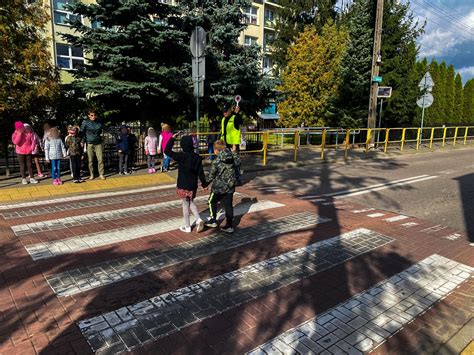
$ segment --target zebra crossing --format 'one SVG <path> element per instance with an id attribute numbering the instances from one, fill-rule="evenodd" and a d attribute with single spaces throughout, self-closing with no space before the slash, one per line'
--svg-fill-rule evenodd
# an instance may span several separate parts
<path id="1" fill-rule="evenodd" d="M 13 238 L 19 242 L 30 261 L 39 268 L 59 262 L 54 272 L 42 272 L 48 288 L 57 299 L 74 301 L 76 296 L 87 297 L 103 289 L 112 290 L 148 274 L 170 270 L 182 264 L 203 263 L 211 256 L 232 252 L 261 253 L 242 265 L 193 279 L 189 282 L 154 294 L 131 295 L 129 304 L 117 306 L 104 304 L 102 308 L 86 310 L 73 321 L 94 353 L 113 354 L 142 349 L 185 331 L 194 325 L 208 322 L 257 303 L 277 292 L 290 292 L 353 262 L 372 254 L 386 252 L 398 244 L 395 236 L 365 227 L 348 225 L 342 229 L 336 228 L 334 218 L 319 214 L 311 202 L 334 203 L 321 198 L 290 199 L 281 188 L 257 189 L 262 195 L 255 199 L 251 187 L 236 194 L 234 214 L 241 217 L 241 224 L 232 235 L 215 230 L 200 234 L 185 235 L 178 230 L 182 223 L 181 204 L 173 189 L 165 187 L 99 193 L 75 200 L 69 198 L 44 201 L 42 206 L 19 203 L 1 207 L 0 215 L 8 222 Z M 293 327 L 239 350 L 251 354 L 366 353 L 374 349 L 466 282 L 473 276 L 474 268 L 434 253 L 424 259 L 412 262 L 410 266 L 329 308 Z M 411 217 L 335 201 L 335 206 L 370 223 L 380 222 L 403 229 L 418 227 L 418 222 L 410 221 Z M 101 247 L 122 247 L 147 240 L 174 237 L 173 241 L 163 246 L 152 244 L 141 251 L 125 255 L 115 254 L 95 262 L 81 261 L 81 252 L 95 253 Z M 109 221 L 134 220 L 130 225 L 105 226 Z M 440 227 L 420 227 L 428 235 L 445 230 Z M 203 209 L 208 196 L 198 196 L 196 202 Z M 87 227 L 103 224 L 103 230 L 91 232 Z M 459 238 L 443 238 L 448 242 L 459 242 Z M 89 208 L 101 208 L 97 213 L 91 213 Z M 223 211 L 219 211 L 218 219 L 223 219 Z M 74 230 L 76 234 L 69 236 L 69 230 Z M 264 245 L 275 253 L 266 252 Z M 271 312 L 267 308 L 261 315 Z"/>

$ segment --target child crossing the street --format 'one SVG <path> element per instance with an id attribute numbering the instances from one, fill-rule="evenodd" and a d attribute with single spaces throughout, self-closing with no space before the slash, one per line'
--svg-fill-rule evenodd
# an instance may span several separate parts
<path id="1" fill-rule="evenodd" d="M 184 226 L 180 227 L 180 230 L 186 233 L 191 233 L 190 211 L 196 219 L 196 231 L 201 232 L 204 228 L 204 222 L 200 217 L 197 207 L 194 202 L 196 196 L 198 185 L 198 178 L 204 186 L 206 181 L 202 165 L 202 158 L 194 152 L 193 141 L 191 136 L 182 136 L 180 144 L 183 152 L 175 152 L 172 150 L 175 139 L 180 133 L 175 133 L 168 141 L 164 151 L 167 157 L 171 158 L 178 163 L 177 194 L 182 199 Z"/>
<path id="2" fill-rule="evenodd" d="M 216 156 L 212 163 L 205 187 L 212 183 L 211 192 L 208 200 L 210 211 L 210 217 L 205 225 L 212 228 L 217 227 L 217 205 L 219 201 L 222 201 L 225 210 L 226 224 L 219 229 L 227 233 L 233 233 L 233 219 L 234 215 L 233 210 L 233 196 L 235 189 L 237 179 L 236 172 L 236 167 L 240 165 L 240 159 L 234 146 L 232 151 L 228 148 L 223 140 L 217 140 L 214 144 L 214 152 Z"/>

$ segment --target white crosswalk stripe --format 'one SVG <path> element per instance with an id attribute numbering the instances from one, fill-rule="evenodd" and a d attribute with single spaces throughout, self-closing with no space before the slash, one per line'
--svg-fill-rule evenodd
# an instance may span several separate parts
<path id="1" fill-rule="evenodd" d="M 298 352 L 302 354 L 328 352 L 333 354 L 338 353 L 368 353 L 428 309 L 436 302 L 444 298 L 456 288 L 472 276 L 474 268 L 458 263 L 446 258 L 435 254 L 412 266 L 406 270 L 349 299 L 330 310 L 274 338 L 248 353 L 253 355 L 260 354 L 273 354 Z"/>
<path id="2" fill-rule="evenodd" d="M 223 232 L 219 232 L 192 242 L 187 242 L 162 250 L 154 250 L 92 265 L 88 265 L 58 274 L 51 275 L 46 277 L 49 284 L 55 293 L 61 296 L 67 296 L 113 283 L 142 275 L 146 273 L 156 271 L 182 262 L 189 261 L 237 247 L 276 236 L 280 234 L 297 231 L 323 223 L 329 222 L 331 219 L 319 216 L 309 212 L 305 212 L 270 220 L 265 223 L 236 230 L 235 234 L 229 235 Z"/>
<path id="3" fill-rule="evenodd" d="M 182 218 L 174 218 L 168 220 L 113 230 L 74 237 L 48 242 L 44 242 L 25 246 L 25 248 L 34 260 L 45 259 L 67 254 L 71 254 L 79 251 L 122 242 L 140 238 L 177 229 L 182 225 Z M 246 213 L 256 212 L 285 206 L 283 204 L 265 200 L 257 202 L 247 202 L 237 205 L 234 209 L 234 215 L 242 215 Z M 201 218 L 208 218 L 208 213 L 202 213 Z M 223 217 L 223 212 L 219 210 L 218 219 Z"/>
<path id="4" fill-rule="evenodd" d="M 93 350 L 113 352 L 128 350 L 152 340 L 168 335 L 192 324 L 214 316 L 285 286 L 289 285 L 391 242 L 393 239 L 366 229 L 361 228 L 330 239 L 312 244 L 237 270 L 223 274 L 183 288 L 95 317 L 78 322 L 79 329 L 86 337 Z"/>

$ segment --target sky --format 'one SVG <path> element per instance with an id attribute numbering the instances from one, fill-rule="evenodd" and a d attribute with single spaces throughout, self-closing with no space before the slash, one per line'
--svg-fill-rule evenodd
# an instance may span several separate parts
<path id="1" fill-rule="evenodd" d="M 416 18 L 417 17 L 422 24 L 426 21 L 425 32 L 419 39 L 420 49 L 420 59 L 425 57 L 430 61 L 433 57 L 439 62 L 444 60 L 448 65 L 453 64 L 457 72 L 461 74 L 464 83 L 469 79 L 474 78 L 474 0 L 410 0 L 410 5 Z"/>

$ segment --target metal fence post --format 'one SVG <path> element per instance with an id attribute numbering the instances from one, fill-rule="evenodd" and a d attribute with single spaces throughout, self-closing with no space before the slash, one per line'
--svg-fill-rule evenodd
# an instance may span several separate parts
<path id="1" fill-rule="evenodd" d="M 326 137 L 326 129 L 323 129 L 322 134 L 321 151 L 321 159 L 324 159 L 324 153 Z"/>
<path id="2" fill-rule="evenodd" d="M 442 146 L 443 148 L 445 147 L 446 135 L 447 131 L 447 127 L 444 127 L 443 132 Z"/>
<path id="3" fill-rule="evenodd" d="M 345 148 L 344 157 L 347 158 L 348 151 L 348 147 L 350 143 L 350 134 L 351 130 L 349 129 L 346 130 L 346 135 L 344 145 L 345 143 Z"/>
<path id="4" fill-rule="evenodd" d="M 467 141 L 468 131 L 469 127 L 467 127 L 465 128 L 464 141 L 464 145 L 466 145 Z"/>
<path id="5" fill-rule="evenodd" d="M 435 128 L 431 128 L 430 143 L 429 148 L 431 151 L 433 144 L 434 134 Z"/>
<path id="6" fill-rule="evenodd" d="M 456 127 L 455 130 L 454 138 L 453 142 L 453 146 L 457 145 L 456 144 L 458 133 L 458 131 L 459 127 Z"/>
<path id="7" fill-rule="evenodd" d="M 299 130 L 296 130 L 294 134 L 294 162 L 297 162 L 298 160 L 298 154 L 300 139 L 300 134 Z"/>
<path id="8" fill-rule="evenodd" d="M 386 130 L 385 136 L 384 149 L 384 153 L 388 152 L 387 151 L 389 139 L 389 134 L 390 130 L 388 127 Z"/>
<path id="9" fill-rule="evenodd" d="M 263 134 L 263 152 L 262 165 L 265 166 L 266 166 L 267 160 L 267 156 L 268 138 L 268 131 L 265 131 Z"/>
<path id="10" fill-rule="evenodd" d="M 405 142 L 406 130 L 406 128 L 404 128 L 402 129 L 402 133 L 401 144 L 400 151 L 403 151 Z"/>
<path id="11" fill-rule="evenodd" d="M 365 151 L 366 154 L 368 151 L 371 138 L 371 130 L 369 127 L 367 130 L 366 148 Z"/>
<path id="12" fill-rule="evenodd" d="M 419 148 L 421 141 L 421 134 L 422 136 L 421 128 L 418 128 L 417 133 L 417 138 L 416 151 L 420 150 L 419 149 Z"/>

